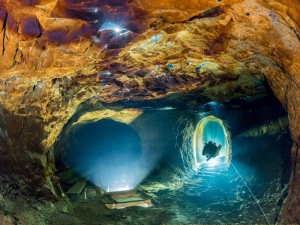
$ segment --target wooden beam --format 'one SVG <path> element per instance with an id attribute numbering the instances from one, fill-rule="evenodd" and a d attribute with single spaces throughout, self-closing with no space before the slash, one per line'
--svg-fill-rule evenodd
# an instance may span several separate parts
<path id="1" fill-rule="evenodd" d="M 82 179 L 75 183 L 66 193 L 68 195 L 80 195 L 80 194 L 84 188 L 88 180 L 88 178 L 83 178 L 85 179 Z"/>

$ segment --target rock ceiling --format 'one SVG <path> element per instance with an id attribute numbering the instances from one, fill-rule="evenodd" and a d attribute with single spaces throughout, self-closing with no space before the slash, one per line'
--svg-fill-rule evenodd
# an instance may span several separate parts
<path id="1" fill-rule="evenodd" d="M 187 1 L 167 0 L 113 0 L 109 1 L 93 0 L 89 1 L 69 0 L 0 0 L 0 73 L 1 127 L 0 154 L 4 155 L 1 166 L 11 173 L 19 173 L 18 169 L 12 167 L 11 158 L 17 159 L 23 157 L 20 161 L 16 160 L 25 170 L 25 177 L 34 176 L 31 166 L 27 166 L 28 161 L 34 160 L 44 173 L 44 181 L 34 181 L 41 186 L 51 186 L 51 171 L 48 171 L 46 155 L 65 124 L 74 113 L 79 104 L 89 99 L 108 103 L 123 100 L 141 100 L 162 98 L 174 93 L 190 93 L 199 94 L 213 100 L 221 101 L 264 93 L 266 81 L 289 114 L 290 135 L 295 142 L 292 152 L 294 167 L 289 196 L 283 208 L 282 217 L 288 220 L 289 215 L 296 215 L 297 201 L 299 202 L 300 172 L 299 158 L 300 130 L 300 3 L 289 0 L 216 0 L 212 1 L 192 0 Z M 119 31 L 112 28 L 112 24 L 118 26 Z M 34 183 L 31 178 L 26 184 Z M 291 209 L 286 209 L 290 203 Z M 110 26 L 104 28 L 105 23 Z"/>

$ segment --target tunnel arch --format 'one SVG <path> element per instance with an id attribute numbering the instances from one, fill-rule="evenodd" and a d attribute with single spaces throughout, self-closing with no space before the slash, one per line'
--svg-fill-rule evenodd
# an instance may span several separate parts
<path id="1" fill-rule="evenodd" d="M 196 169 L 204 165 L 209 164 L 218 164 L 224 166 L 228 168 L 230 164 L 231 158 L 231 144 L 230 135 L 226 127 L 226 124 L 220 119 L 212 115 L 210 115 L 203 118 L 198 122 L 194 131 L 193 138 L 193 153 L 194 165 Z M 222 146 L 218 156 L 206 162 L 206 157 L 202 154 L 205 143 L 207 143 L 210 141 Z"/>
<path id="2" fill-rule="evenodd" d="M 114 119 L 105 118 L 100 120 L 87 123 L 82 123 L 70 129 L 66 138 L 64 149 L 59 149 L 56 155 L 56 167 L 61 171 L 72 168 L 79 175 L 88 177 L 89 181 L 105 190 L 110 189 L 115 189 L 119 187 L 127 187 L 129 190 L 135 188 L 139 183 L 142 176 L 142 172 L 141 168 L 143 163 L 142 154 L 141 139 L 136 131 L 127 124 L 113 120 Z"/>

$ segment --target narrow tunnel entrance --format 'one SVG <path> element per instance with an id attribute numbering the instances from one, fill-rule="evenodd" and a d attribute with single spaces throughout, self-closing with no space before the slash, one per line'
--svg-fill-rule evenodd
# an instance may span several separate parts
<path id="1" fill-rule="evenodd" d="M 131 174 L 133 173 L 137 173 L 137 167 L 141 164 L 142 154 L 141 141 L 137 132 L 127 125 L 110 119 L 102 119 L 102 120 L 95 122 L 77 126 L 70 131 L 66 141 L 65 149 L 59 152 L 56 162 L 57 168 L 61 171 L 72 168 L 79 176 L 84 177 L 97 186 L 109 191 L 120 190 L 127 190 L 135 188 L 139 184 L 138 174 Z M 72 183 L 69 179 L 66 183 Z"/>
<path id="2" fill-rule="evenodd" d="M 231 151 L 230 144 L 230 136 L 223 121 L 212 115 L 202 118 L 198 123 L 194 132 L 193 143 L 194 158 L 196 166 L 197 167 L 203 164 L 207 163 L 211 164 L 212 163 L 217 163 L 229 166 L 230 162 Z M 212 146 L 216 148 L 216 152 L 214 154 L 210 154 L 205 150 Z"/>

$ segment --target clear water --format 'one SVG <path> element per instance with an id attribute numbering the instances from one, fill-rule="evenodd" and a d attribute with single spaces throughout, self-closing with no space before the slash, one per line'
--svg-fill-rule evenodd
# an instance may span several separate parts
<path id="1" fill-rule="evenodd" d="M 205 126 L 203 130 L 204 135 L 202 140 L 203 144 L 206 143 L 208 143 L 210 141 L 214 142 L 218 145 L 222 145 L 222 147 L 219 154 L 221 155 L 225 155 L 225 149 L 224 147 L 226 142 L 225 141 L 225 135 L 222 127 L 218 122 L 214 121 L 208 121 Z"/>

